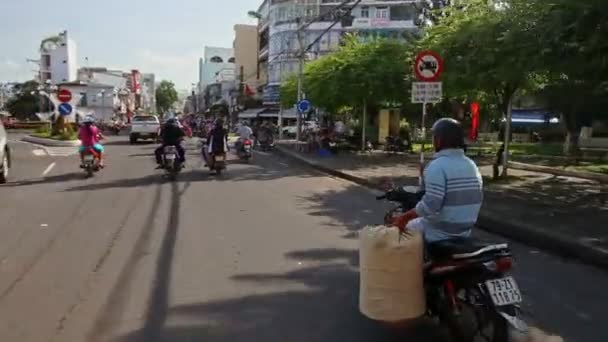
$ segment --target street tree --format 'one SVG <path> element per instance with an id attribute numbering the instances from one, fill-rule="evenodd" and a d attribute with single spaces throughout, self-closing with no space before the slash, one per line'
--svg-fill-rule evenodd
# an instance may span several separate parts
<path id="1" fill-rule="evenodd" d="M 15 84 L 14 89 L 15 95 L 6 103 L 6 110 L 19 120 L 34 119 L 36 113 L 40 111 L 40 98 L 37 94 L 38 82 L 32 80 L 23 83 Z"/>
<path id="2" fill-rule="evenodd" d="M 178 95 L 177 91 L 173 82 L 165 80 L 162 80 L 156 90 L 156 99 L 157 109 L 159 113 L 164 113 L 170 110 L 174 104 L 178 101 Z"/>

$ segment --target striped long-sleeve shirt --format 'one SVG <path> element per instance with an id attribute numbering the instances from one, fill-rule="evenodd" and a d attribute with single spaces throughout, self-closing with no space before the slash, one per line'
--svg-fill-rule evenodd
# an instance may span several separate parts
<path id="1" fill-rule="evenodd" d="M 429 164 L 424 173 L 425 195 L 416 207 L 416 211 L 422 222 L 426 241 L 433 242 L 458 237 L 465 237 L 470 235 L 471 231 L 477 220 L 483 199 L 483 183 L 481 175 L 475 163 L 465 155 L 462 149 L 446 149 L 437 153 L 434 160 Z"/>

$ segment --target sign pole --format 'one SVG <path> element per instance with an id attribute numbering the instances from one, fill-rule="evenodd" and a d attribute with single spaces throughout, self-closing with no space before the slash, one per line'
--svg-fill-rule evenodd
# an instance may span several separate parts
<path id="1" fill-rule="evenodd" d="M 425 157 L 424 159 L 424 154 L 426 135 L 426 134 L 425 124 L 427 112 L 426 114 L 427 109 L 426 102 L 423 102 L 422 107 L 421 129 L 421 133 L 422 139 L 420 156 L 419 175 L 419 185 L 421 189 L 423 186 L 423 176 Z"/>

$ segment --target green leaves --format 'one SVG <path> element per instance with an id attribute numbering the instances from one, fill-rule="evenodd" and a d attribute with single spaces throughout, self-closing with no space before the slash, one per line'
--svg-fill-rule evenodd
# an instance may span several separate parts
<path id="1" fill-rule="evenodd" d="M 156 102 L 159 113 L 164 113 L 170 110 L 173 105 L 178 99 L 178 94 L 175 88 L 174 83 L 166 80 L 162 80 L 156 90 Z"/>
<path id="2" fill-rule="evenodd" d="M 405 79 L 411 71 L 410 64 L 406 61 L 408 57 L 408 45 L 402 42 L 382 39 L 373 40 L 364 43 L 353 36 L 346 38 L 343 46 L 336 52 L 305 64 L 303 88 L 307 98 L 311 100 L 315 106 L 321 107 L 330 112 L 334 112 L 345 106 L 360 106 L 365 98 L 370 105 L 379 105 L 386 102 L 402 102 L 407 94 L 408 84 Z M 282 106 L 292 106 L 295 101 L 297 86 L 296 77 L 292 77 L 282 84 Z"/>

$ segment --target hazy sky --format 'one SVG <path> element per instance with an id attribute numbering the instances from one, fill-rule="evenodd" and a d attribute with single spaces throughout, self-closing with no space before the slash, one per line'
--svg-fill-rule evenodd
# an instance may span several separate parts
<path id="1" fill-rule="evenodd" d="M 247 16 L 247 11 L 258 7 L 262 0 L 59 0 L 55 1 L 41 0 L 0 0 L 0 81 L 21 81 L 33 78 L 36 65 L 26 62 L 26 58 L 39 58 L 38 49 L 41 39 L 66 29 L 77 44 L 79 66 L 85 66 L 84 58 L 89 57 L 89 66 L 99 66 L 129 70 L 135 68 L 143 72 L 154 72 L 159 79 L 173 80 L 179 88 L 190 88 L 192 83 L 198 81 L 198 61 L 205 45 L 211 46 L 232 47 L 234 25 L 238 23 L 251 24 L 256 22 Z"/>

